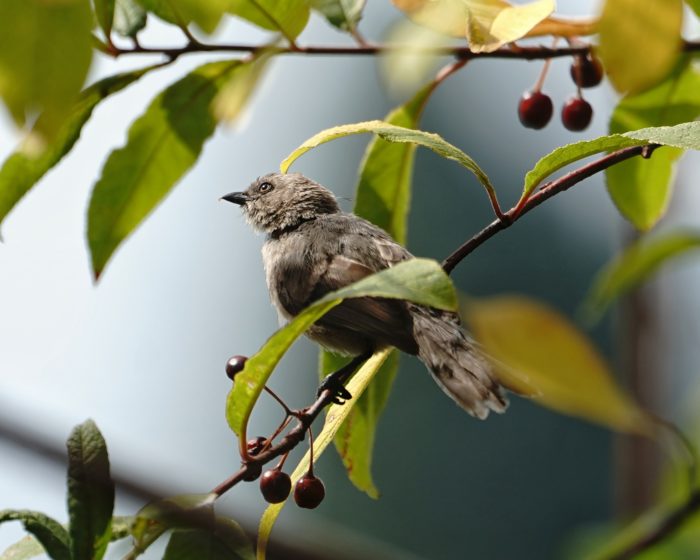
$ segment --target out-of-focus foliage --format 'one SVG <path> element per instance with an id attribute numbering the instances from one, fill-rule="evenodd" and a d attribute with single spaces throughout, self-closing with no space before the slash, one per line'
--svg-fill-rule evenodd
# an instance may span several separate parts
<path id="1" fill-rule="evenodd" d="M 694 250 L 700 249 L 700 232 L 694 231 L 677 231 L 649 239 L 645 238 L 627 248 L 600 272 L 593 285 L 586 304 L 588 313 L 595 316 L 600 315 L 611 302 L 633 289 L 647 279 L 670 260 Z"/>
<path id="2" fill-rule="evenodd" d="M 600 42 L 598 53 L 602 59 L 610 80 L 617 90 L 621 92 L 638 93 L 657 83 L 672 70 L 681 52 L 682 0 L 649 0 L 645 2 L 634 0 L 607 0 L 604 5 L 600 23 Z"/>
<path id="3" fill-rule="evenodd" d="M 671 194 L 673 165 L 682 153 L 679 149 L 665 147 L 655 151 L 653 157 L 646 159 L 636 158 L 616 165 L 606 170 L 607 188 L 620 213 L 640 230 L 649 230 L 665 214 Z M 673 72 L 661 83 L 642 93 L 624 97 L 615 108 L 610 121 L 609 129 L 611 133 L 621 133 L 646 127 L 676 124 L 694 120 L 700 113 L 700 74 L 688 57 L 684 57 Z"/>
<path id="4" fill-rule="evenodd" d="M 648 436 L 654 432 L 651 421 L 632 399 L 615 384 L 609 367 L 588 340 L 565 318 L 556 311 L 537 302 L 520 296 L 501 296 L 487 299 L 469 301 L 464 310 L 465 316 L 477 339 L 492 358 L 499 377 L 506 386 L 530 395 L 540 403 L 561 412 L 581 417 L 617 430 Z"/>
<path id="5" fill-rule="evenodd" d="M 0 96 L 17 124 L 22 126 L 38 111 L 43 111 L 43 117 L 35 132 L 43 138 L 36 138 L 36 142 L 53 137 L 63 122 L 84 82 L 92 59 L 92 51 L 90 35 L 93 23 L 89 0 L 63 0 L 59 2 L 47 2 L 40 0 L 3 0 L 0 4 Z"/>

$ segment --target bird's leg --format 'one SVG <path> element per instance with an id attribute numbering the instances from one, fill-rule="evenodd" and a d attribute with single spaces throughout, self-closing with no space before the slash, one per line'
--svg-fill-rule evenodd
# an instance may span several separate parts
<path id="1" fill-rule="evenodd" d="M 339 405 L 352 398 L 350 392 L 345 388 L 344 384 L 357 369 L 368 359 L 372 356 L 372 352 L 370 351 L 353 358 L 350 362 L 341 368 L 325 377 L 321 383 L 317 391 L 317 396 L 320 396 L 323 391 L 330 390 L 333 394 L 332 402 Z"/>

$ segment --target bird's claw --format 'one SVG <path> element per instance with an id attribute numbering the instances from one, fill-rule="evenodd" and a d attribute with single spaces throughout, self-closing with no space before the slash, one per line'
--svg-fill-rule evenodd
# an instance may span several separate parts
<path id="1" fill-rule="evenodd" d="M 352 395 L 338 379 L 332 374 L 324 378 L 317 391 L 317 397 L 320 397 L 323 392 L 327 390 L 331 391 L 332 395 L 331 402 L 334 404 L 341 405 L 352 398 Z"/>

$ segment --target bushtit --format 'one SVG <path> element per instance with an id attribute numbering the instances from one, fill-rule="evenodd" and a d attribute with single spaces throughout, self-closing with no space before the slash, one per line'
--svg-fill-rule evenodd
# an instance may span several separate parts
<path id="1" fill-rule="evenodd" d="M 241 205 L 248 221 L 254 228 L 267 234 L 262 253 L 270 297 L 281 318 L 289 320 L 314 301 L 331 292 L 413 256 L 381 229 L 354 214 L 341 212 L 333 192 L 300 174 L 271 173 L 255 180 L 246 191 L 227 194 L 223 199 Z M 356 298 L 346 300 L 315 323 L 305 334 L 330 350 L 344 355 L 361 356 L 390 345 L 419 358 L 424 362 L 441 388 L 468 413 L 483 419 L 490 411 L 503 412 L 507 406 L 507 401 L 486 360 L 461 328 L 457 314 L 398 300 L 375 298 Z"/>

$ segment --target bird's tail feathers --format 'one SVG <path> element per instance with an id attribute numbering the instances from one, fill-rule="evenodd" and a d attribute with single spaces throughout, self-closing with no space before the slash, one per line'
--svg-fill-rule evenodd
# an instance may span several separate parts
<path id="1" fill-rule="evenodd" d="M 491 410 L 500 414 L 505 411 L 508 405 L 503 389 L 496 378 L 489 362 L 476 345 L 461 329 L 457 315 L 419 307 L 412 313 L 414 322 L 414 336 L 418 344 L 419 350 L 418 356 L 426 365 L 437 383 L 447 395 L 470 414 L 480 419 L 485 419 Z"/>

